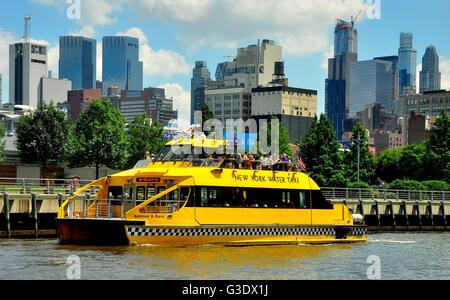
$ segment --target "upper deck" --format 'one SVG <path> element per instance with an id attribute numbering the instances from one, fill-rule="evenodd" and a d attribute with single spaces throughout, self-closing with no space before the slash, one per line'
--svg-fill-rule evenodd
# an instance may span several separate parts
<path id="1" fill-rule="evenodd" d="M 158 155 L 151 159 L 142 160 L 137 163 L 134 169 L 143 171 L 149 169 L 168 168 L 172 169 L 181 168 L 217 168 L 222 169 L 245 170 L 285 172 L 302 172 L 301 164 L 291 162 L 287 155 L 262 155 L 243 153 L 238 153 L 224 140 L 207 139 L 203 138 L 201 139 L 180 139 L 169 142 L 165 147 Z"/>

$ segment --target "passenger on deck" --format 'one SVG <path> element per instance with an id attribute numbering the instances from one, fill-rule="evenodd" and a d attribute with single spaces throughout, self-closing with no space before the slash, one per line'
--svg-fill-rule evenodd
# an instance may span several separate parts
<path id="1" fill-rule="evenodd" d="M 209 155 L 207 159 L 207 165 L 208 167 L 212 167 L 214 163 L 214 161 L 212 155 Z"/>

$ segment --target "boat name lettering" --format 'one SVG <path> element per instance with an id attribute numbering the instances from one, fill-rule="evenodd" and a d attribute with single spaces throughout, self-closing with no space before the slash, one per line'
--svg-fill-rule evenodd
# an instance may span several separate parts
<path id="1" fill-rule="evenodd" d="M 139 183 L 157 183 L 161 182 L 161 179 L 159 178 L 136 178 L 136 182 Z"/>
<path id="2" fill-rule="evenodd" d="M 275 176 L 270 176 L 252 175 L 252 176 L 240 174 L 233 174 L 233 179 L 236 181 L 243 182 L 247 181 L 260 182 L 279 183 L 300 184 L 299 179 L 294 176 L 290 177 L 284 177 L 273 175 Z"/>

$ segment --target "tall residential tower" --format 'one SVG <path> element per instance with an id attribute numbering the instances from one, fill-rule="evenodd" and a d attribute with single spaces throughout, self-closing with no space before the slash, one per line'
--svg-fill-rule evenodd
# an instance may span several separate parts
<path id="1" fill-rule="evenodd" d="M 426 50 L 425 54 L 422 60 L 422 70 L 420 73 L 420 93 L 427 91 L 433 91 L 441 89 L 441 74 L 439 70 L 439 57 L 436 50 L 434 46 L 430 45 Z"/>
<path id="2" fill-rule="evenodd" d="M 350 64 L 357 61 L 358 35 L 353 22 L 350 23 L 342 20 L 337 20 L 334 36 L 335 49 L 334 52 L 334 58 L 329 59 L 328 68 L 328 78 L 326 79 L 325 96 L 325 107 L 327 115 L 331 121 L 336 132 L 336 137 L 339 141 L 342 137 L 344 120 L 348 117 L 349 111 L 349 101 L 350 87 L 349 83 L 350 77 Z"/>
<path id="3" fill-rule="evenodd" d="M 413 33 L 401 33 L 400 36 L 399 61 L 399 76 L 398 74 L 399 86 L 398 91 L 399 95 L 402 95 L 405 88 L 412 87 L 416 87 L 416 78 L 417 54 L 417 50 L 413 48 Z"/>
<path id="4" fill-rule="evenodd" d="M 204 103 L 205 103 L 205 90 L 207 86 L 207 82 L 211 79 L 211 75 L 207 67 L 207 61 L 197 61 L 193 70 L 193 76 L 191 80 L 191 124 L 195 123 L 194 122 L 194 113 L 197 111 L 201 111 Z"/>

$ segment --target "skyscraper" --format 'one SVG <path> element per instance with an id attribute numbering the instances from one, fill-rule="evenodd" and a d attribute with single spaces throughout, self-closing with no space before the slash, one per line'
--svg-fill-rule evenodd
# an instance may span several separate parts
<path id="1" fill-rule="evenodd" d="M 194 123 L 194 115 L 195 111 L 201 111 L 203 105 L 205 101 L 205 89 L 207 86 L 207 82 L 212 79 L 209 71 L 207 67 L 207 62 L 203 61 L 197 61 L 193 70 L 193 76 L 191 80 L 191 123 Z"/>
<path id="2" fill-rule="evenodd" d="M 391 62 L 392 64 L 392 85 L 391 83 L 392 91 L 392 99 L 393 101 L 397 99 L 398 97 L 398 68 L 399 60 L 398 56 L 387 56 L 383 57 L 378 57 L 373 59 L 382 61 Z"/>
<path id="3" fill-rule="evenodd" d="M 379 103 L 383 105 L 388 112 L 392 111 L 392 73 L 392 63 L 390 62 L 378 60 L 371 60 L 367 61 L 362 61 L 351 63 L 350 80 L 350 95 L 349 99 L 350 105 L 349 117 L 356 117 L 358 112 L 363 112 L 371 105 Z"/>
<path id="4" fill-rule="evenodd" d="M 9 50 L 9 97 L 10 103 L 17 105 L 25 105 L 33 107 L 38 107 L 41 91 L 41 78 L 46 77 L 48 73 L 47 66 L 47 45 L 26 41 L 24 42 L 10 45 Z"/>
<path id="5" fill-rule="evenodd" d="M 103 76 L 103 93 L 105 94 L 109 87 L 113 85 L 117 86 L 121 90 L 143 90 L 143 63 L 139 59 L 139 39 L 131 37 L 121 36 L 109 36 L 103 38 L 103 68 L 102 72 Z"/>
<path id="6" fill-rule="evenodd" d="M 404 88 L 409 87 L 416 87 L 416 82 L 417 50 L 413 48 L 413 33 L 401 33 L 400 36 L 399 61 L 399 73 L 398 77 L 399 81 L 399 85 L 398 92 L 402 96 Z"/>
<path id="7" fill-rule="evenodd" d="M 349 83 L 350 75 L 350 64 L 357 61 L 358 33 L 354 26 L 354 22 L 350 23 L 342 20 L 337 20 L 334 36 L 335 49 L 334 50 L 334 58 L 329 59 L 328 70 L 328 77 L 325 84 L 325 105 L 327 116 L 331 121 L 336 132 L 336 137 L 338 140 L 342 138 L 344 121 L 347 117 L 349 112 L 349 99 L 350 87 Z"/>
<path id="8" fill-rule="evenodd" d="M 221 81 L 225 80 L 225 77 L 228 76 L 232 75 L 232 71 L 231 73 L 228 66 L 232 63 L 230 62 L 224 62 L 218 64 L 216 69 L 215 78 L 216 81 Z"/>
<path id="9" fill-rule="evenodd" d="M 420 73 L 420 94 L 426 91 L 441 90 L 441 74 L 439 71 L 439 57 L 436 50 L 434 46 L 430 45 L 426 50 L 422 60 L 422 70 Z"/>
<path id="10" fill-rule="evenodd" d="M 88 89 L 92 89 L 96 87 L 96 40 L 78 36 L 62 36 L 60 39 L 59 79 L 68 79 L 72 81 L 72 88 L 75 90 Z"/>

